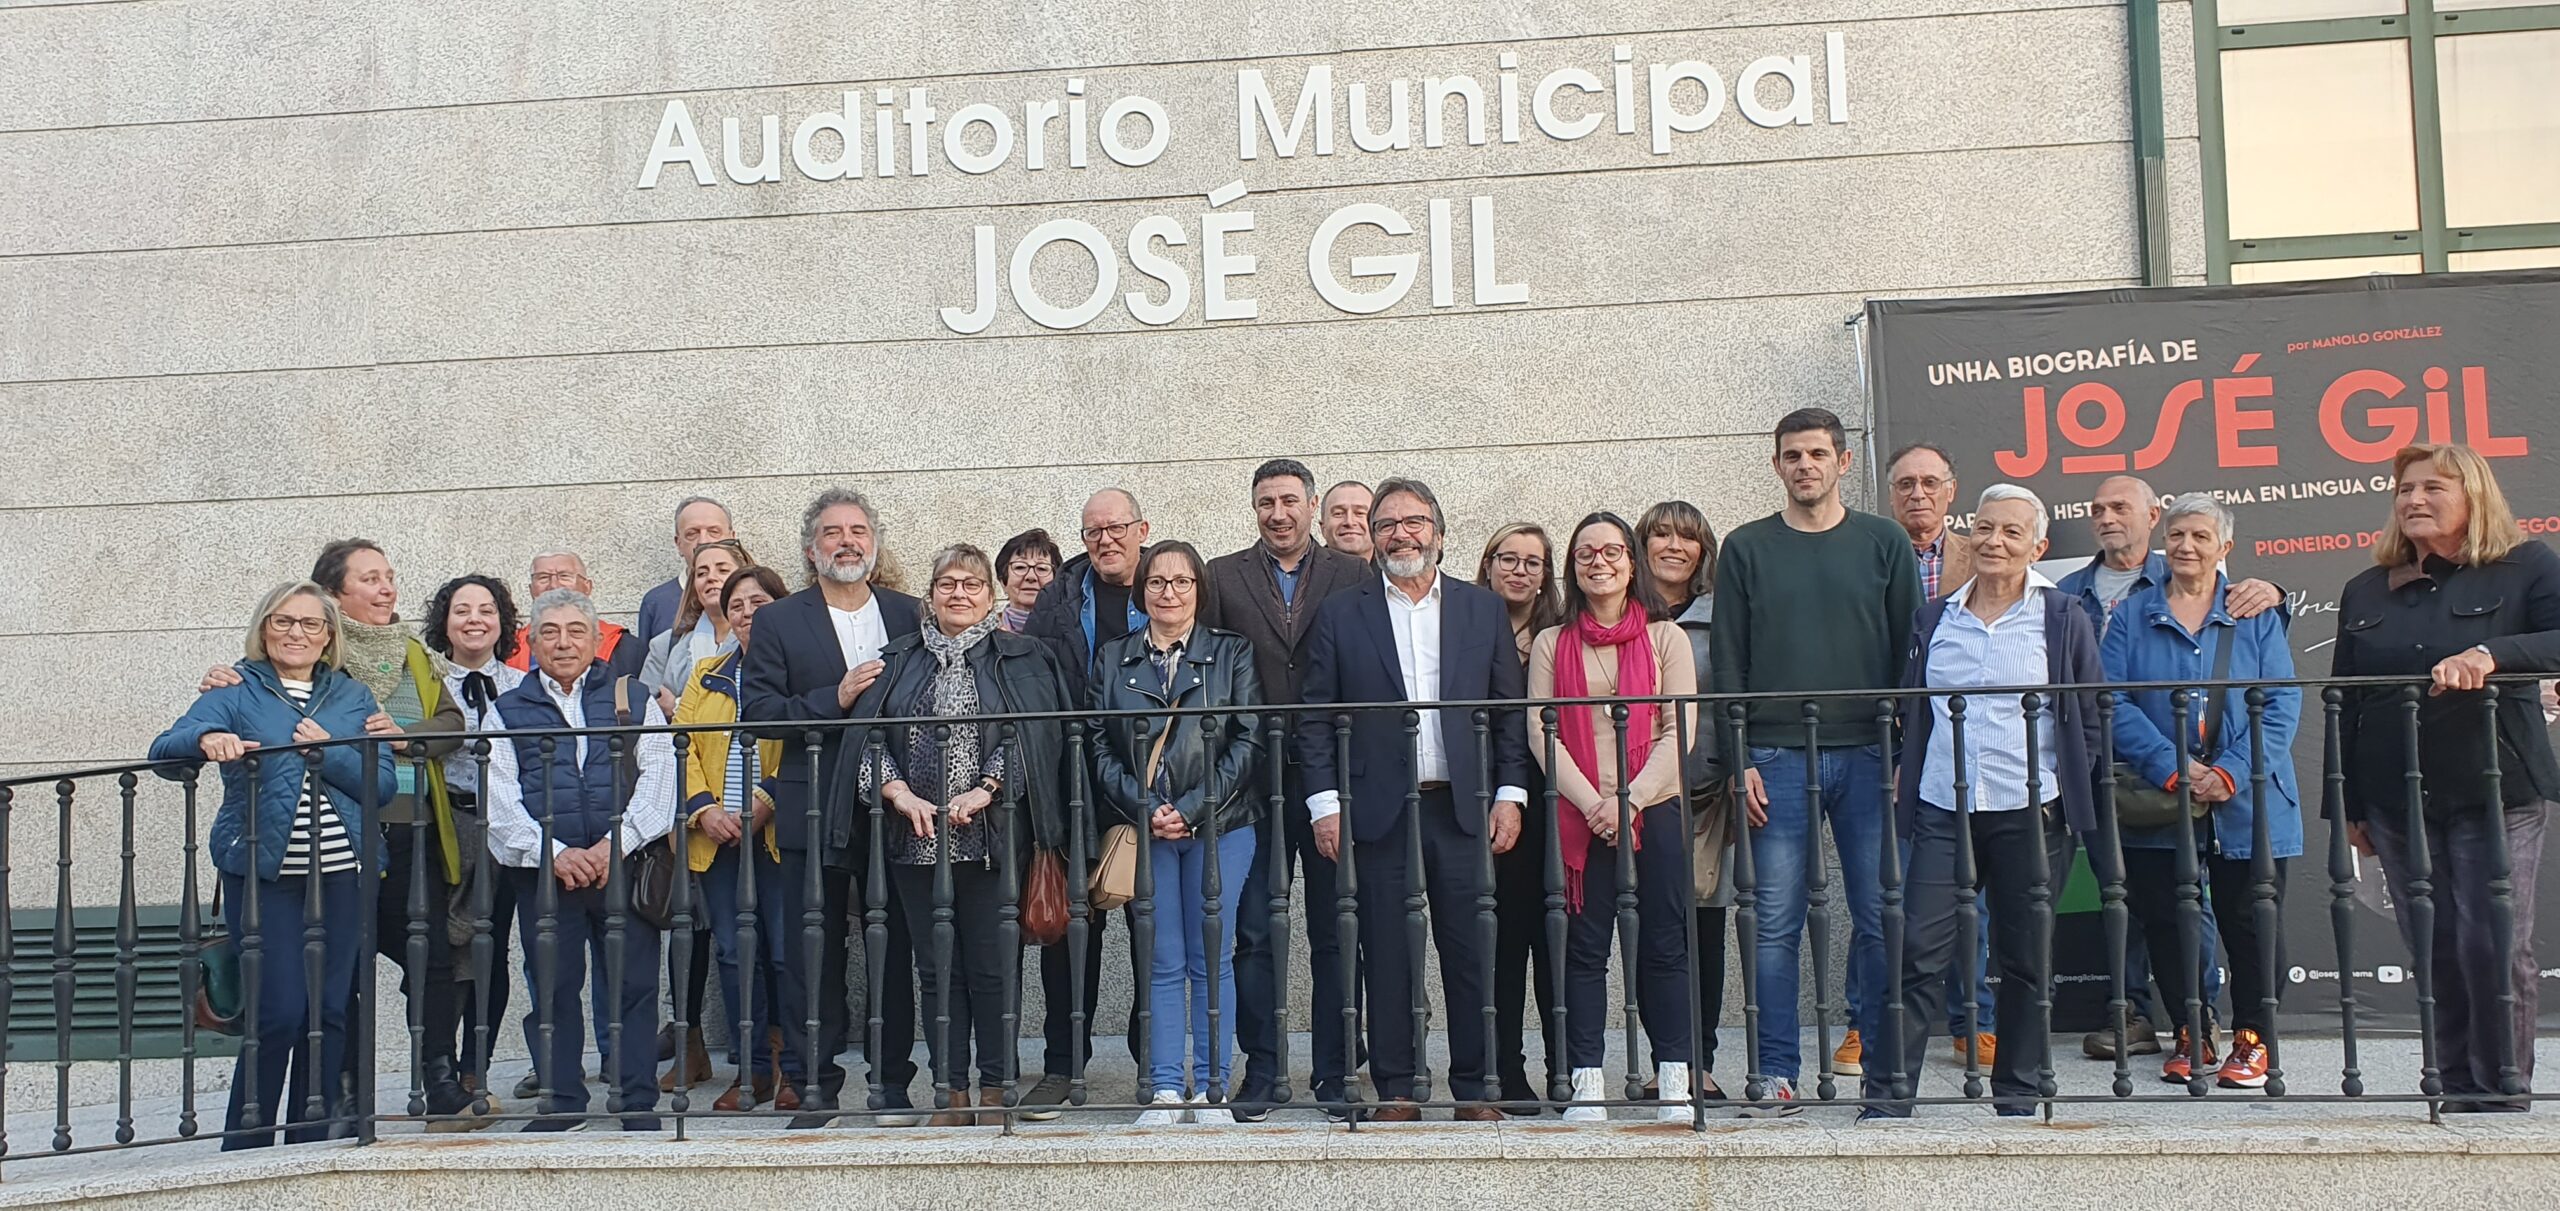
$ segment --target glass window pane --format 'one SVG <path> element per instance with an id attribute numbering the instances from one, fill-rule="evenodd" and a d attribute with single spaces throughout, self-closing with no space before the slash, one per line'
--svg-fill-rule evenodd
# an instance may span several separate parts
<path id="1" fill-rule="evenodd" d="M 2374 273 L 2413 274 L 2422 272 L 2422 257 L 2417 254 L 2242 263 L 2231 265 L 2231 279 L 2234 284 L 2318 280 L 2356 277 Z"/>
<path id="2" fill-rule="evenodd" d="M 2406 11 L 2405 0 L 2222 0 L 2217 9 L 2217 20 L 2224 26 L 2258 23 L 2399 14 Z"/>
<path id="3" fill-rule="evenodd" d="M 2234 239 L 2409 230 L 2417 226 L 2416 170 L 2407 43 L 2402 39 L 2232 51 L 2222 54 L 2228 229 Z"/>
<path id="4" fill-rule="evenodd" d="M 2436 43 L 2440 75 L 2447 221 L 2456 227 L 2560 220 L 2560 29 L 2439 38 Z"/>
<path id="5" fill-rule="evenodd" d="M 2552 0 L 2437 0 L 2433 6 L 2436 12 L 2524 7 L 2549 4 Z"/>
<path id="6" fill-rule="evenodd" d="M 2449 268 L 2454 271 L 2474 271 L 2560 267 L 2560 247 L 2451 253 L 2448 258 Z"/>

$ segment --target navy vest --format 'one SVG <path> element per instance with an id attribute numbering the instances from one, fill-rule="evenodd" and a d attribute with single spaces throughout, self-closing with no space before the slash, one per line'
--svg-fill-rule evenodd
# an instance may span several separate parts
<path id="1" fill-rule="evenodd" d="M 542 752 L 543 738 L 514 738 L 522 803 L 537 828 L 548 818 L 554 840 L 571 847 L 589 846 L 607 837 L 614 817 L 633 790 L 627 778 L 617 794 L 615 756 L 607 737 L 588 737 L 584 764 L 579 763 L 576 737 L 551 738 L 552 752 L 547 761 Z M 538 670 L 493 703 L 507 729 L 552 729 L 570 726 L 543 686 L 544 676 Z M 607 727 L 615 725 L 612 672 L 599 660 L 576 686 L 587 727 Z M 636 741 L 625 738 L 626 749 Z"/>

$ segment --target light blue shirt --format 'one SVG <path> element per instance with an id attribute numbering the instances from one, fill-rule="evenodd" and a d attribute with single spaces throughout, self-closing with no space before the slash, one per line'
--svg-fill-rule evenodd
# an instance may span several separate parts
<path id="1" fill-rule="evenodd" d="M 2043 593 L 2056 590 L 2051 582 L 2030 571 L 2027 590 L 2018 602 L 1996 620 L 1986 623 L 1965 606 L 1974 584 L 1970 581 L 1951 594 L 1943 616 L 1929 641 L 1925 683 L 1933 690 L 1958 690 L 1971 687 L 2046 685 L 2050 682 Z M 1979 812 L 2018 810 L 2027 807 L 2027 727 L 2022 702 L 2016 693 L 1965 696 L 1964 767 L 1972 810 Z M 1932 697 L 1934 720 L 1922 775 L 1920 800 L 1943 810 L 1957 809 L 1955 735 L 1948 697 Z M 2049 700 L 2038 717 L 2036 740 L 2040 799 L 2048 803 L 2059 797 L 2054 718 Z"/>

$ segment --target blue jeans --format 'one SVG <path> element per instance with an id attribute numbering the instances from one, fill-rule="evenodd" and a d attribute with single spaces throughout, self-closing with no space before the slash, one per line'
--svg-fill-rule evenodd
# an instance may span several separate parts
<path id="1" fill-rule="evenodd" d="M 1809 892 L 1808 864 L 1820 862 L 1805 750 L 1751 746 L 1749 755 L 1767 794 L 1767 824 L 1752 832 L 1757 918 L 1758 1071 L 1793 1081 L 1800 1069 L 1799 1008 L 1800 952 Z M 1853 929 L 1846 984 L 1851 1026 L 1869 1040 L 1880 1038 L 1883 991 L 1887 986 L 1881 926 L 1880 861 L 1886 811 L 1884 764 L 1879 746 L 1816 749 L 1821 813 L 1830 820 Z"/>
<path id="2" fill-rule="evenodd" d="M 337 1112 L 339 1075 L 345 1070 L 350 1005 L 359 957 L 358 912 L 363 911 L 356 871 L 318 876 L 322 979 L 318 991 L 320 1054 L 312 1055 L 306 926 L 309 920 L 313 875 L 254 881 L 226 873 L 220 876 L 227 940 L 236 950 L 247 936 L 247 909 L 253 886 L 258 908 L 259 959 L 253 972 L 244 958 L 241 974 L 245 986 L 254 979 L 258 1014 L 243 1017 L 257 1048 L 243 1047 L 237 1056 L 225 1130 L 251 1132 L 224 1139 L 223 1151 L 268 1146 L 275 1142 L 274 1126 L 284 1122 L 286 1144 L 319 1140 L 330 1134 L 326 1119 Z M 315 1091 L 323 1107 L 319 1118 L 309 1113 Z"/>
<path id="3" fill-rule="evenodd" d="M 785 960 L 791 927 L 782 917 L 783 898 L 779 865 L 766 855 L 756 837 L 748 836 L 738 845 L 720 847 L 710 867 L 700 875 L 704 911 L 712 935 L 723 1002 L 735 1018 L 743 1018 L 755 1077 L 773 1076 L 772 1053 L 765 1042 L 769 1025 L 775 1021 L 774 1008 L 779 982 L 775 977 Z M 755 955 L 742 955 L 740 920 L 742 847 L 754 846 Z M 790 1081 L 800 1083 L 799 1055 L 786 1050 L 782 1064 Z M 742 990 L 742 968 L 754 982 L 751 1007 Z"/>
<path id="4" fill-rule="evenodd" d="M 1233 957 L 1237 911 L 1257 845 L 1253 829 L 1239 828 L 1219 835 L 1216 854 L 1219 877 L 1219 930 L 1215 940 L 1218 1018 L 1213 1038 L 1209 1009 L 1210 958 L 1203 898 L 1209 852 L 1205 838 L 1150 841 L 1154 935 L 1150 971 L 1149 1082 L 1151 1089 L 1204 1092 L 1227 1083 L 1236 1021 L 1236 987 Z M 1192 1045 L 1187 1055 L 1184 1046 L 1187 1032 Z"/>

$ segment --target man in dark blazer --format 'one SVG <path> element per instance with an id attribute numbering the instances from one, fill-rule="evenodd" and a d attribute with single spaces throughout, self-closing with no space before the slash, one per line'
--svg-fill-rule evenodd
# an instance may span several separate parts
<path id="1" fill-rule="evenodd" d="M 1236 1116 L 1253 1122 L 1284 1096 L 1286 1074 L 1279 1062 L 1279 1036 L 1283 1027 L 1271 908 L 1275 873 L 1284 897 L 1295 866 L 1304 863 L 1307 940 L 1313 998 L 1310 1066 L 1316 1099 L 1328 1105 L 1347 1104 L 1342 1007 L 1344 995 L 1337 915 L 1335 862 L 1315 852 L 1310 822 L 1301 810 L 1284 811 L 1285 823 L 1267 817 L 1258 824 L 1257 855 L 1243 889 L 1236 930 L 1237 1036 L 1247 1062 L 1234 1100 Z M 1248 547 L 1208 562 L 1200 618 L 1203 624 L 1243 635 L 1252 645 L 1267 707 L 1297 705 L 1315 614 L 1322 601 L 1371 577 L 1365 560 L 1315 544 L 1316 501 L 1311 471 L 1295 460 L 1276 458 L 1255 470 L 1251 490 L 1260 538 Z M 1284 804 L 1304 803 L 1303 771 L 1290 744 L 1266 749 L 1254 776 L 1259 794 L 1270 794 L 1276 761 Z"/>
<path id="2" fill-rule="evenodd" d="M 822 1126 L 840 1100 L 846 1074 L 837 1061 L 849 1034 L 846 945 L 865 904 L 857 881 L 868 866 L 868 830 L 846 804 L 825 801 L 850 731 L 829 727 L 813 747 L 806 727 L 773 729 L 784 744 L 776 781 L 774 827 L 782 861 L 782 903 L 766 907 L 763 919 L 789 932 L 778 1018 L 785 1039 L 785 1072 L 795 1075 L 814 1053 L 818 1080 L 798 1083 L 805 1115 L 794 1126 Z M 829 489 L 804 511 L 802 539 L 812 586 L 759 609 L 743 665 L 740 716 L 746 723 L 795 724 L 850 718 L 857 700 L 881 674 L 880 652 L 890 637 L 919 630 L 922 617 L 917 599 L 870 585 L 880 534 L 875 511 L 863 496 L 847 489 Z M 873 990 L 883 1022 L 879 1053 L 869 1058 L 891 1109 L 909 1107 L 915 1020 L 912 954 L 892 896 L 885 987 Z M 805 923 L 812 909 L 820 913 L 820 955 L 812 966 Z M 806 1037 L 813 995 L 820 1027 L 816 1040 Z M 913 1125 L 913 1116 L 883 1116 L 883 1125 Z M 813 878 L 819 884 L 820 903 L 807 903 Z"/>
<path id="3" fill-rule="evenodd" d="M 1471 709 L 1423 708 L 1352 712 L 1344 767 L 1331 712 L 1304 714 L 1296 725 L 1313 837 L 1320 854 L 1339 859 L 1347 848 L 1370 1015 L 1368 1027 L 1371 1078 L 1384 1105 L 1370 1115 L 1377 1121 L 1415 1121 L 1420 1041 L 1412 1011 L 1423 975 L 1407 932 L 1406 899 L 1423 878 L 1439 957 L 1451 1051 L 1448 1092 L 1457 1101 L 1482 1103 L 1488 1092 L 1486 1019 L 1493 921 L 1478 899 L 1491 896 L 1488 852 L 1506 852 L 1519 837 L 1530 760 L 1520 710 L 1492 710 L 1481 737 Z M 1307 705 L 1520 699 L 1526 681 L 1503 603 L 1496 595 L 1438 571 L 1446 525 L 1435 497 L 1419 480 L 1388 479 L 1377 486 L 1371 517 L 1377 574 L 1323 602 L 1314 621 L 1300 694 Z M 1499 1121 L 1491 1104 L 1460 1107 L 1461 1121 Z"/>

